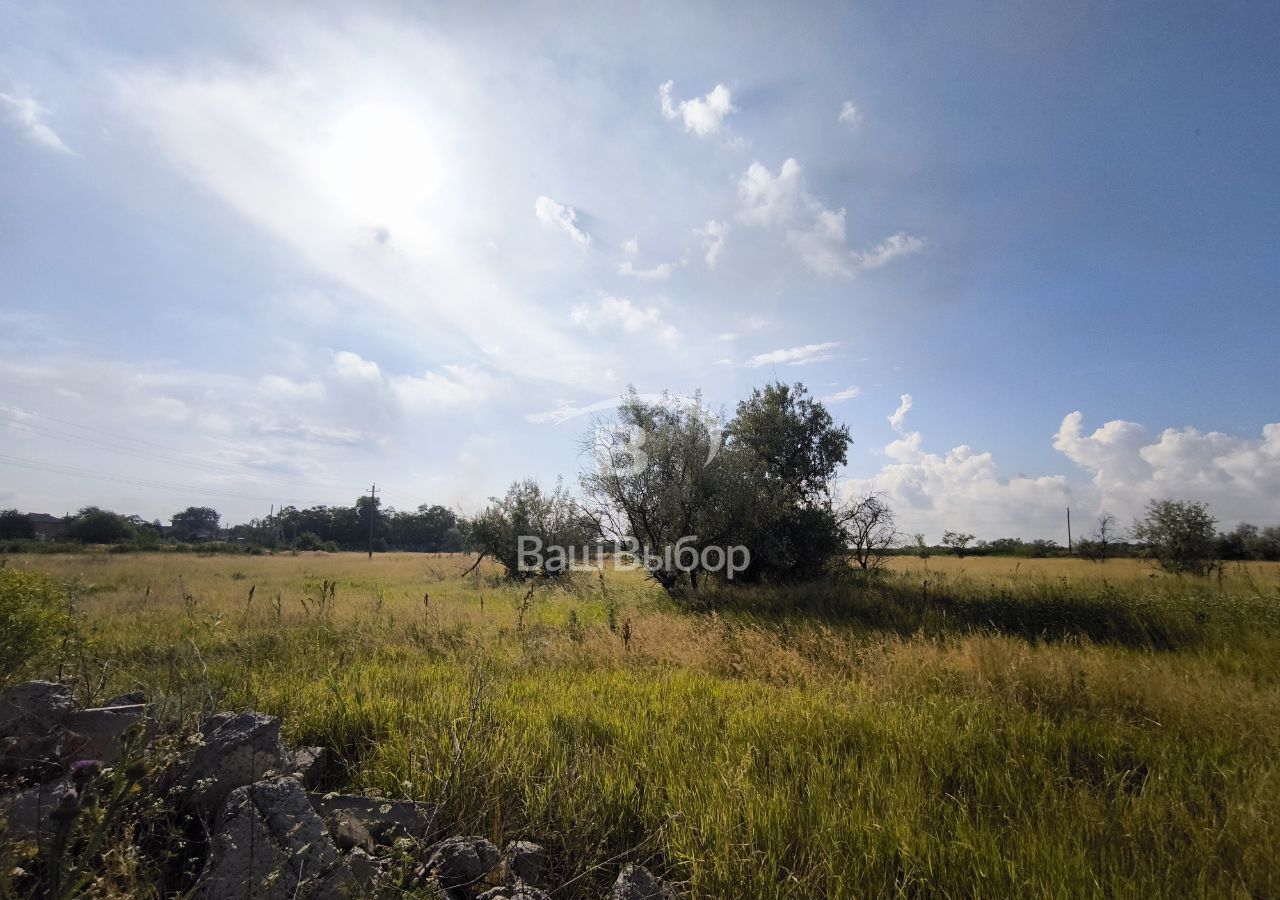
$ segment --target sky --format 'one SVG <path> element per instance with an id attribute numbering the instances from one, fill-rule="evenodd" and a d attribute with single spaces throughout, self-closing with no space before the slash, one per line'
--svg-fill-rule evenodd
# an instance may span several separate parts
<path id="1" fill-rule="evenodd" d="M 1280 523 L 1280 174 L 1280 8 L 1271 3 L 900 4 L 566 4 L 0 3 L 0 506 L 59 514 L 92 504 L 163 520 L 189 505 L 212 505 L 234 523 L 286 504 L 350 503 L 372 484 L 397 509 L 438 502 L 470 514 L 517 478 L 577 484 L 583 434 L 626 390 L 702 397 L 721 413 L 771 380 L 804 383 L 854 437 L 837 490 L 886 493 L 903 531 L 1064 539 L 1068 505 L 1079 533 L 1104 510 L 1128 523 L 1151 498 L 1204 500 L 1223 525 Z"/>

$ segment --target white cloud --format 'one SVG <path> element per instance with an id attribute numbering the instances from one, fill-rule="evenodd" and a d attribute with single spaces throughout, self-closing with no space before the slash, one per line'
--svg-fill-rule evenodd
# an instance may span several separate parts
<path id="1" fill-rule="evenodd" d="M 711 218 L 702 228 L 694 230 L 695 235 L 702 238 L 706 264 L 709 269 L 715 268 L 724 245 L 729 228 L 728 224 Z"/>
<path id="2" fill-rule="evenodd" d="M 850 480 L 842 485 L 845 496 L 859 496 L 874 491 L 884 492 L 896 512 L 900 528 L 907 532 L 924 531 L 932 542 L 939 540 L 944 529 L 967 531 L 983 537 L 1016 536 L 1032 537 L 1055 533 L 1073 494 L 1066 478 L 1060 475 L 1029 478 L 1021 475 L 1006 477 L 999 472 L 992 453 L 977 452 L 967 445 L 959 445 L 943 455 L 923 451 L 920 432 L 914 432 L 884 447 L 890 462 L 871 478 Z"/>
<path id="3" fill-rule="evenodd" d="M 360 355 L 350 351 L 336 351 L 333 356 L 333 364 L 334 370 L 339 380 L 350 382 L 377 382 L 381 380 L 381 372 L 377 363 L 372 361 L 363 359 Z"/>
<path id="4" fill-rule="evenodd" d="M 903 393 L 900 398 L 900 403 L 896 410 L 891 415 L 887 417 L 890 424 L 894 431 L 902 433 L 906 416 L 913 406 L 913 399 L 910 393 Z"/>
<path id="5" fill-rule="evenodd" d="M 861 395 L 861 389 L 855 386 L 851 386 L 844 389 L 821 397 L 820 400 L 824 403 L 834 403 L 856 398 Z"/>
<path id="6" fill-rule="evenodd" d="M 718 84 L 702 98 L 673 102 L 672 95 L 673 81 L 668 81 L 659 87 L 659 97 L 662 114 L 669 120 L 682 119 L 686 130 L 703 137 L 713 134 L 719 131 L 724 120 L 735 108 L 731 102 L 731 92 L 722 84 Z"/>
<path id="7" fill-rule="evenodd" d="M 1091 477 L 1086 489 L 1073 489 L 1066 475 L 1006 476 L 1000 473 L 992 454 L 961 445 L 942 455 L 924 451 L 921 433 L 903 431 L 911 399 L 906 393 L 889 422 L 900 435 L 882 448 L 889 461 L 873 476 L 847 481 L 842 489 L 852 495 L 874 490 L 886 492 L 905 531 L 926 530 L 935 541 L 942 529 L 969 531 L 988 538 L 1003 536 L 1052 537 L 1065 544 L 1065 507 L 1070 506 L 1083 525 L 1075 533 L 1087 533 L 1094 517 L 1104 511 L 1114 513 L 1124 525 L 1140 515 L 1151 499 L 1204 500 L 1225 529 L 1242 520 L 1270 525 L 1280 507 L 1280 423 L 1267 424 L 1255 439 L 1186 427 L 1167 429 L 1154 438 L 1140 424 L 1114 419 L 1086 435 L 1080 411 L 1065 416 L 1053 442 L 1054 448 Z"/>
<path id="8" fill-rule="evenodd" d="M 880 244 L 870 250 L 852 254 L 857 267 L 863 270 L 870 270 L 878 268 L 897 257 L 920 252 L 925 246 L 925 240 L 900 232 L 892 235 Z"/>
<path id="9" fill-rule="evenodd" d="M 894 258 L 920 251 L 924 246 L 924 240 L 899 232 L 866 252 L 852 251 L 847 246 L 844 207 L 834 211 L 808 193 L 800 165 L 790 157 L 781 166 L 776 176 L 758 162 L 753 162 L 739 180 L 740 219 L 748 224 L 773 228 L 786 228 L 784 243 L 796 252 L 812 270 L 828 277 L 852 277 L 859 272 L 879 268 Z"/>
<path id="10" fill-rule="evenodd" d="M 673 272 L 674 266 L 670 263 L 662 263 L 647 269 L 637 269 L 630 260 L 624 260 L 619 267 L 619 274 L 638 278 L 643 280 L 660 281 L 667 280 Z"/>
<path id="11" fill-rule="evenodd" d="M 1150 499 L 1176 499 L 1204 501 L 1226 524 L 1248 519 L 1260 524 L 1271 524 L 1280 508 L 1280 423 L 1265 424 L 1260 438 L 1242 438 L 1218 432 L 1202 432 L 1193 427 L 1168 428 L 1153 439 L 1142 425 L 1117 419 L 1106 423 L 1087 436 L 1083 430 L 1083 414 L 1077 411 L 1065 416 L 1052 445 L 1091 476 L 1098 506 L 1127 519 L 1138 516 Z"/>
<path id="12" fill-rule="evenodd" d="M 45 121 L 48 110 L 29 95 L 24 93 L 13 94 L 0 92 L 0 108 L 6 112 L 6 117 L 31 140 L 57 152 L 69 155 L 76 155 Z"/>
<path id="13" fill-rule="evenodd" d="M 394 395 L 407 412 L 416 413 L 482 403 L 489 398 L 496 382 L 494 378 L 486 372 L 474 366 L 445 364 L 437 371 L 427 372 L 420 375 L 397 375 L 388 380 Z"/>
<path id="14" fill-rule="evenodd" d="M 852 101 L 846 100 L 842 105 L 837 118 L 840 123 L 845 125 L 852 129 L 861 124 L 862 120 L 862 115 Z"/>
<path id="15" fill-rule="evenodd" d="M 674 344 L 679 338 L 678 330 L 664 319 L 662 311 L 655 307 L 638 307 L 626 298 L 603 296 L 594 306 L 582 305 L 575 306 L 570 313 L 570 318 L 573 323 L 594 334 L 606 330 L 619 329 L 627 334 L 647 333 L 667 344 Z"/>
<path id="16" fill-rule="evenodd" d="M 637 238 L 633 238 L 623 244 L 623 251 L 626 258 L 619 266 L 618 270 L 619 274 L 652 281 L 665 281 L 671 276 L 676 266 L 672 263 L 661 263 L 646 269 L 638 268 L 634 261 L 639 255 L 639 244 Z"/>
<path id="17" fill-rule="evenodd" d="M 576 242 L 585 246 L 591 243 L 591 236 L 577 227 L 577 212 L 573 208 L 559 203 L 546 196 L 539 196 L 535 202 L 534 210 L 537 217 L 543 223 L 561 228 Z"/>
<path id="18" fill-rule="evenodd" d="M 742 205 L 739 216 L 742 221 L 754 225 L 770 227 L 786 224 L 793 220 L 802 201 L 806 198 L 800 166 L 795 159 L 789 158 L 782 163 L 777 176 L 772 175 L 768 168 L 757 162 L 752 162 L 739 181 L 739 195 Z"/>
<path id="19" fill-rule="evenodd" d="M 830 360 L 833 356 L 828 352 L 839 346 L 839 342 L 825 342 L 771 351 L 751 356 L 744 365 L 753 368 L 773 364 L 804 365 Z"/>
<path id="20" fill-rule="evenodd" d="M 824 208 L 818 208 L 811 224 L 807 229 L 793 229 L 788 232 L 785 240 L 786 244 L 796 251 L 810 268 L 822 275 L 850 277 L 853 273 L 852 260 L 846 245 L 845 228 L 845 210 L 834 211 Z"/>

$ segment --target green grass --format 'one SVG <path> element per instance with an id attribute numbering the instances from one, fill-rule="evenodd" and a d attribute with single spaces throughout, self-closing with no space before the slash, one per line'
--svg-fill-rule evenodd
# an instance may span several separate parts
<path id="1" fill-rule="evenodd" d="M 805 588 L 717 592 L 702 613 L 680 612 L 643 580 L 622 574 L 538 599 L 521 617 L 522 590 L 491 577 L 459 579 L 464 558 L 334 556 L 215 558 L 99 555 L 10 559 L 74 581 L 87 642 L 64 669 L 97 695 L 141 687 L 157 700 L 170 727 L 184 728 L 213 707 L 251 707 L 282 716 L 289 739 L 333 747 L 347 765 L 347 788 L 442 802 L 445 831 L 537 839 L 551 848 L 563 897 L 600 897 L 624 861 L 643 861 L 697 897 L 1024 896 L 1273 896 L 1280 892 L 1280 565 L 1239 568 L 1219 582 L 1154 578 L 1138 563 L 1061 567 L 932 560 L 927 574 L 913 561 L 881 580 Z M 316 604 L 324 580 L 338 582 L 330 607 Z"/>

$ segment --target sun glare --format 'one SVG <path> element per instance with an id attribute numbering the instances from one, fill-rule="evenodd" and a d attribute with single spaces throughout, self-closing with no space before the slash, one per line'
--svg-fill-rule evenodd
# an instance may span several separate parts
<path id="1" fill-rule="evenodd" d="M 377 104 L 361 104 L 338 116 L 321 141 L 316 158 L 316 174 L 319 185 L 345 211 L 354 216 L 384 224 L 403 222 L 416 216 L 435 190 L 439 169 L 432 137 L 422 121 L 403 108 Z"/>

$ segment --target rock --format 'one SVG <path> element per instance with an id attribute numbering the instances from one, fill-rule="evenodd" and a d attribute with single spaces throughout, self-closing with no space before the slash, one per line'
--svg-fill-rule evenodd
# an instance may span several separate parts
<path id="1" fill-rule="evenodd" d="M 32 681 L 15 685 L 0 696 L 0 737 L 16 736 L 25 731 L 35 731 L 47 733 L 61 726 L 63 720 L 75 707 L 74 694 L 69 686 L 57 683 L 42 681 Z"/>
<path id="2" fill-rule="evenodd" d="M 208 821 L 221 810 L 232 790 L 260 781 L 269 773 L 281 773 L 284 769 L 284 749 L 280 739 L 280 722 L 276 718 L 252 712 L 239 713 L 221 713 L 212 717 L 202 726 L 203 743 L 184 764 L 179 776 L 179 783 L 188 791 L 189 801 L 196 812 Z"/>
<path id="3" fill-rule="evenodd" d="M 65 720 L 66 735 L 62 752 L 64 760 L 71 762 L 78 759 L 96 759 L 108 764 L 118 761 L 121 751 L 121 739 L 129 728 L 145 723 L 145 704 L 134 704 L 87 709 L 70 713 Z"/>
<path id="4" fill-rule="evenodd" d="M 663 882 L 656 878 L 644 867 L 636 864 L 628 864 L 621 872 L 610 893 L 609 900 L 663 900 L 665 893 Z"/>
<path id="5" fill-rule="evenodd" d="M 436 847 L 425 867 L 445 889 L 476 885 L 499 863 L 501 857 L 496 847 L 487 839 L 480 837 L 454 837 L 446 840 Z"/>
<path id="6" fill-rule="evenodd" d="M 546 853 L 543 847 L 533 842 L 517 840 L 508 843 L 503 853 L 508 879 L 516 880 L 530 886 L 543 886 L 543 880 L 546 864 Z"/>
<path id="7" fill-rule="evenodd" d="M 260 900 L 286 900 L 305 895 L 310 887 L 320 884 L 341 859 L 321 820 L 311 806 L 300 784 L 292 777 L 279 777 L 232 789 L 211 842 L 209 856 L 195 895 L 202 900 L 242 900 L 248 896 Z"/>
<path id="8" fill-rule="evenodd" d="M 539 888 L 528 885 L 519 885 L 510 896 L 510 900 L 551 900 L 550 895 L 543 890 Z"/>
<path id="9" fill-rule="evenodd" d="M 285 751 L 284 771 L 297 776 L 302 784 L 309 790 L 313 790 L 320 785 L 333 766 L 332 754 L 326 747 L 303 747 Z"/>
<path id="10" fill-rule="evenodd" d="M 43 844 L 45 838 L 53 834 L 52 814 L 74 788 L 72 779 L 68 776 L 0 798 L 0 818 L 3 822 L 0 835 L 5 843 L 33 840 Z"/>
<path id="11" fill-rule="evenodd" d="M 74 711 L 75 699 L 70 686 L 50 682 L 34 681 L 15 685 L 0 696 L 0 778 L 21 779 L 30 782 L 46 781 L 57 776 L 62 771 L 65 718 Z"/>
<path id="12" fill-rule="evenodd" d="M 110 698 L 101 704 L 102 707 L 117 707 L 142 705 L 146 703 L 146 695 L 141 691 L 137 691 Z"/>
<path id="13" fill-rule="evenodd" d="M 346 851 L 358 848 L 371 854 L 374 850 L 375 841 L 364 821 L 356 814 L 349 810 L 338 810 L 325 817 L 325 824 L 332 839 L 339 850 Z"/>
<path id="14" fill-rule="evenodd" d="M 309 793 L 308 796 L 313 806 L 321 816 L 327 818 L 340 811 L 347 812 L 361 822 L 378 844 L 390 844 L 398 837 L 405 836 L 420 840 L 430 840 L 435 811 L 434 805 L 409 801 L 397 801 L 350 795 Z"/>
<path id="15" fill-rule="evenodd" d="M 538 888 L 523 884 L 513 886 L 501 886 L 493 888 L 477 896 L 475 900 L 551 900 L 550 895 Z"/>
<path id="16" fill-rule="evenodd" d="M 383 861 L 371 857 L 358 847 L 344 858 L 336 869 L 318 883 L 309 895 L 309 900 L 355 900 L 355 898 L 367 898 L 372 895 L 377 896 L 376 885 L 383 875 L 385 868 Z"/>

